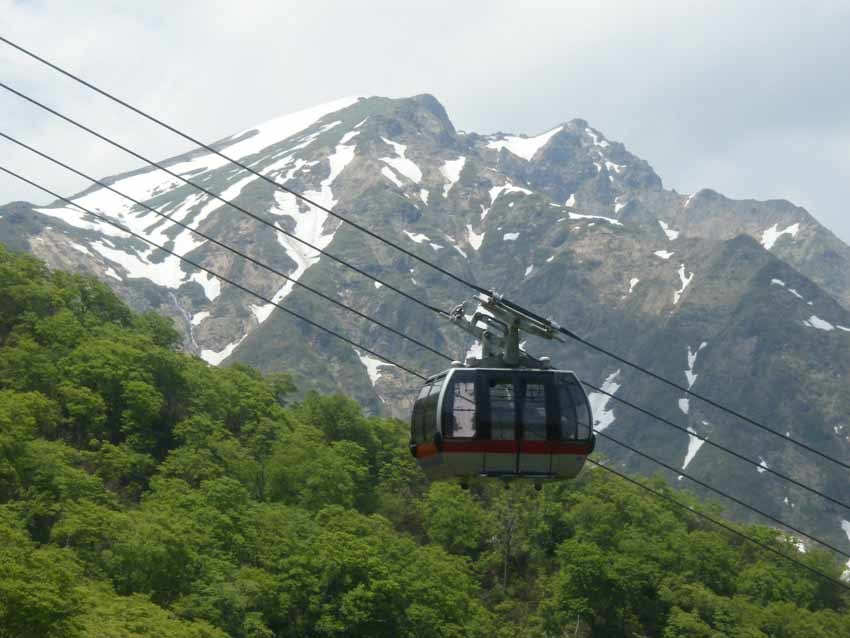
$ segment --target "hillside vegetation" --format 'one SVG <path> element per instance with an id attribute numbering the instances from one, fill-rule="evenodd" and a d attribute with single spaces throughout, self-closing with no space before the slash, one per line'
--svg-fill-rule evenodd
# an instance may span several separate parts
<path id="1" fill-rule="evenodd" d="M 586 470 L 578 481 L 548 485 L 538 494 L 524 484 L 480 483 L 467 492 L 452 483 L 428 484 L 407 452 L 404 423 L 363 415 L 357 404 L 345 397 L 309 395 L 297 404 L 288 400 L 294 389 L 287 375 L 264 376 L 244 366 L 216 368 L 173 350 L 179 337 L 165 318 L 134 314 L 97 280 L 48 270 L 41 262 L 0 249 L 0 638 L 157 636 L 163 638 L 371 637 L 604 636 L 795 638 L 850 636 L 847 592 L 598 470 Z M 749 527 L 746 532 L 838 577 L 842 565 L 824 553 L 799 554 L 792 543 L 773 529 Z M 670 493 L 662 480 L 652 486 Z"/>

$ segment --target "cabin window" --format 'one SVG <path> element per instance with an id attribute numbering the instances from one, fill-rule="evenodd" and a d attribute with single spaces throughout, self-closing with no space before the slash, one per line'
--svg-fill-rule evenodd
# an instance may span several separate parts
<path id="1" fill-rule="evenodd" d="M 424 407 L 420 401 L 417 401 L 414 405 L 411 420 L 412 439 L 414 443 L 424 443 Z"/>
<path id="2" fill-rule="evenodd" d="M 523 438 L 527 440 L 546 440 L 547 436 L 546 399 L 546 386 L 540 382 L 524 382 L 524 395 L 522 403 L 522 410 Z"/>
<path id="3" fill-rule="evenodd" d="M 559 377 L 558 389 L 560 409 L 560 436 L 561 440 L 575 440 L 578 435 L 578 425 L 576 415 L 575 405 L 570 387 L 570 379 L 566 377 Z"/>
<path id="4" fill-rule="evenodd" d="M 421 405 L 423 413 L 422 423 L 423 421 L 423 442 L 432 442 L 434 435 L 437 431 L 437 407 L 440 391 L 445 377 L 434 381 L 429 387 L 426 395 L 421 400 L 417 401 L 417 405 Z M 424 389 L 420 396 L 424 394 Z"/>
<path id="5" fill-rule="evenodd" d="M 514 385 L 512 379 L 490 379 L 488 384 L 489 398 L 491 413 L 491 439 L 496 440 L 513 440 L 515 436 L 515 421 L 516 417 Z"/>
<path id="6" fill-rule="evenodd" d="M 443 378 L 428 383 L 422 387 L 413 408 L 412 417 L 412 435 L 415 443 L 428 443 L 433 441 L 433 437 L 437 427 L 436 410 Z"/>
<path id="7" fill-rule="evenodd" d="M 444 414 L 448 417 L 446 421 L 446 435 L 457 438 L 473 438 L 476 434 L 476 408 L 475 383 L 474 379 L 462 380 L 453 381 L 450 392 L 445 399 L 447 403 Z"/>
<path id="8" fill-rule="evenodd" d="M 590 439 L 591 433 L 591 416 L 587 396 L 575 378 L 569 381 L 569 387 L 575 406 L 577 418 L 577 439 L 584 440 Z"/>

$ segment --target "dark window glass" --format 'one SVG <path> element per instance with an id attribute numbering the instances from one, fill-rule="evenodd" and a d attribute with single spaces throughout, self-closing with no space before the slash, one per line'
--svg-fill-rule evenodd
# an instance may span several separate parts
<path id="1" fill-rule="evenodd" d="M 523 438 L 527 440 L 546 440 L 546 388 L 543 383 L 535 382 L 524 382 L 524 394 L 522 402 L 522 410 Z"/>
<path id="2" fill-rule="evenodd" d="M 509 379 L 489 379 L 489 398 L 491 413 L 491 439 L 496 440 L 513 440 L 515 436 L 515 421 L 516 417 L 514 389 L 513 382 Z"/>
<path id="3" fill-rule="evenodd" d="M 422 387 L 418 396 L 417 399 L 421 399 L 425 398 L 429 394 L 432 387 L 433 387 L 433 383 L 428 383 Z"/>
<path id="4" fill-rule="evenodd" d="M 578 430 L 578 425 L 576 419 L 576 414 L 573 397 L 569 385 L 569 379 L 565 377 L 559 377 L 558 389 L 560 409 L 560 436 L 561 440 L 573 440 L 577 438 Z"/>
<path id="5" fill-rule="evenodd" d="M 425 442 L 432 442 L 437 431 L 437 406 L 439 398 L 439 394 L 445 377 L 434 381 L 430 386 L 427 395 L 420 399 L 423 411 L 423 437 Z"/>
<path id="6" fill-rule="evenodd" d="M 423 424 L 424 422 L 424 408 L 421 401 L 417 401 L 414 406 L 412 414 L 412 438 L 415 443 L 424 443 L 424 438 Z"/>
<path id="7" fill-rule="evenodd" d="M 576 380 L 572 379 L 569 384 L 570 391 L 575 404 L 578 424 L 577 431 L 577 438 L 581 440 L 586 440 L 590 438 L 591 430 L 591 414 L 587 398 L 583 390 Z"/>
<path id="8" fill-rule="evenodd" d="M 446 397 L 452 401 L 449 413 L 449 422 L 447 426 L 449 436 L 460 438 L 470 438 L 475 436 L 476 428 L 475 380 L 461 380 L 453 383 L 451 397 Z"/>

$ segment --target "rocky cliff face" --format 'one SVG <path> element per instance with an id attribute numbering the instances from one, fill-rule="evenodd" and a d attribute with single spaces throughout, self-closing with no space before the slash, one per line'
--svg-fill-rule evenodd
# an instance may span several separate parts
<path id="1" fill-rule="evenodd" d="M 598 343 L 809 444 L 850 460 L 850 249 L 799 207 L 784 201 L 733 201 L 707 189 L 688 196 L 666 190 L 650 165 L 581 120 L 571 120 L 534 137 L 459 133 L 435 98 L 425 95 L 404 99 L 350 98 L 286 116 L 217 143 L 226 153 L 453 272 L 528 305 Z M 69 207 L 14 203 L 0 208 L 0 240 L 45 258 L 53 267 L 95 273 L 138 309 L 153 309 L 173 317 L 185 335 L 185 347 L 214 365 L 238 360 L 268 371 L 293 370 L 301 387 L 351 393 L 373 409 L 405 418 L 417 380 L 264 304 Z M 407 300 L 159 171 L 145 169 L 108 179 L 115 188 L 453 356 L 461 359 L 475 345 L 450 325 Z M 448 309 L 469 296 L 470 290 L 211 154 L 197 151 L 166 161 L 171 170 L 428 303 Z M 846 472 L 692 399 L 681 396 L 574 343 L 537 343 L 532 338 L 526 346 L 533 354 L 550 354 L 557 364 L 746 455 L 842 498 L 846 491 Z M 770 476 L 596 394 L 593 399 L 599 427 L 780 516 L 850 546 L 841 525 L 850 515 Z M 432 374 L 446 365 L 439 358 L 350 314 L 101 188 L 93 188 L 73 198 L 225 275 L 415 369 Z M 604 442 L 599 447 L 612 461 L 642 473 L 656 471 L 649 463 Z"/>

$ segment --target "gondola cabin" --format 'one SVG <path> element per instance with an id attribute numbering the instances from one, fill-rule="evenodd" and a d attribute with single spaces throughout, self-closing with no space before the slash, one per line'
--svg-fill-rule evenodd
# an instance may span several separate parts
<path id="1" fill-rule="evenodd" d="M 474 476 L 522 476 L 534 478 L 574 478 L 580 471 L 595 442 L 591 427 L 592 418 L 587 396 L 575 374 L 568 371 L 547 369 L 477 368 L 457 367 L 428 378 L 415 401 L 411 421 L 411 451 L 429 478 L 438 479 L 457 477 L 463 479 Z"/>

